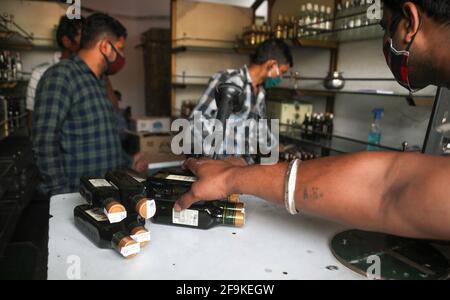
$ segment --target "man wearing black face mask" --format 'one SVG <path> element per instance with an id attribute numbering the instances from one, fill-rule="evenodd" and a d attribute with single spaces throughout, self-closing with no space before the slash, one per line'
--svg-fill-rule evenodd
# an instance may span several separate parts
<path id="1" fill-rule="evenodd" d="M 444 240 L 450 240 L 450 186 L 448 182 L 450 175 L 450 162 L 448 158 L 409 153 L 367 152 L 315 160 L 300 163 L 296 161 L 288 165 L 283 163 L 272 166 L 263 166 L 239 167 L 223 161 L 199 160 L 190 159 L 184 164 L 199 178 L 191 190 L 176 203 L 175 210 L 181 210 L 200 200 L 212 199 L 220 199 L 234 193 L 250 194 L 284 205 L 290 214 L 307 213 L 320 215 L 361 229 L 388 233 L 407 237 Z M 410 91 L 425 87 L 431 84 L 450 88 L 450 2 L 446 0 L 385 0 L 384 16 L 381 24 L 386 32 L 384 42 L 387 61 L 398 81 Z"/>
<path id="2" fill-rule="evenodd" d="M 125 64 L 124 47 L 127 31 L 120 22 L 105 14 L 93 14 L 87 18 L 82 30 L 81 47 L 78 55 L 59 63 L 48 70 L 44 75 L 39 84 L 36 95 L 36 106 L 32 139 L 37 162 L 42 178 L 41 192 L 51 195 L 69 193 L 78 191 L 79 178 L 84 175 L 93 176 L 103 176 L 109 170 L 126 165 L 131 165 L 130 159 L 126 157 L 122 150 L 116 121 L 113 106 L 107 94 L 105 76 L 118 73 Z"/>

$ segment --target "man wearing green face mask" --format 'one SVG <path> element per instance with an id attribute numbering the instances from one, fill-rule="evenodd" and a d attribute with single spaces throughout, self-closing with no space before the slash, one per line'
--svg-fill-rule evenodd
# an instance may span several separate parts
<path id="1" fill-rule="evenodd" d="M 244 65 L 241 69 L 233 70 L 227 70 L 216 74 L 211 78 L 207 89 L 192 114 L 190 119 L 194 120 L 194 113 L 201 114 L 201 121 L 203 125 L 203 129 L 202 136 L 196 137 L 198 141 L 202 141 L 204 137 L 213 133 L 214 127 L 211 121 L 217 119 L 218 107 L 218 102 L 216 91 L 218 86 L 222 84 L 231 84 L 242 90 L 238 107 L 234 109 L 234 112 L 228 117 L 234 121 L 253 119 L 257 121 L 261 119 L 266 119 L 266 107 L 265 100 L 266 90 L 274 87 L 281 83 L 282 77 L 293 65 L 293 58 L 289 47 L 282 40 L 272 39 L 266 41 L 258 46 L 255 52 L 251 57 L 249 66 Z M 253 156 L 247 155 L 239 155 L 239 159 L 234 161 L 238 163 L 252 164 L 256 162 Z M 233 136 L 235 143 L 244 142 L 251 147 L 248 142 L 248 136 L 242 136 L 238 133 Z M 203 149 L 204 154 L 210 153 L 208 149 Z M 231 154 L 231 156 L 236 157 L 236 155 Z"/>

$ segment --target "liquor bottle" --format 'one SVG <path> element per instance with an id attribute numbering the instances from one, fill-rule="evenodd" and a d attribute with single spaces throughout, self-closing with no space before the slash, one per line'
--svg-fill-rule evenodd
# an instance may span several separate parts
<path id="1" fill-rule="evenodd" d="M 326 20 L 325 25 L 325 29 L 328 30 L 328 31 L 333 29 L 332 26 L 333 26 L 332 23 L 332 17 L 331 8 L 329 5 L 326 9 L 326 17 L 325 15 Z"/>
<path id="2" fill-rule="evenodd" d="M 155 211 L 155 201 L 147 198 L 147 194 L 145 185 L 139 182 L 131 176 L 124 170 L 116 170 L 107 172 L 105 178 L 119 190 L 120 200 L 125 207 L 129 213 L 135 212 L 143 218 L 147 219 L 151 218 Z"/>
<path id="3" fill-rule="evenodd" d="M 325 130 L 324 130 L 326 134 L 327 138 L 327 139 L 331 140 L 332 138 L 334 123 L 333 125 L 334 119 L 334 115 L 330 113 L 327 113 L 325 119 L 325 127 L 324 125 Z"/>
<path id="4" fill-rule="evenodd" d="M 303 131 L 302 134 L 302 138 L 304 139 L 308 139 L 310 135 L 309 132 L 309 131 L 311 128 L 311 114 L 309 113 L 308 112 L 305 116 L 304 123 L 303 121 L 302 127 Z"/>
<path id="5" fill-rule="evenodd" d="M 327 17 L 326 16 L 326 9 L 325 5 L 321 5 L 320 7 L 319 20 L 319 27 L 321 30 L 325 30 L 326 28 L 326 21 Z"/>
<path id="6" fill-rule="evenodd" d="M 308 36 L 312 34 L 311 28 L 312 26 L 313 11 L 313 7 L 311 3 L 307 3 L 306 8 L 305 27 L 305 35 Z"/>
<path id="7" fill-rule="evenodd" d="M 275 28 L 275 37 L 278 39 L 282 39 L 283 37 L 283 31 L 284 27 L 283 20 L 284 20 L 282 15 L 279 15 L 278 17 L 278 21 Z"/>
<path id="8" fill-rule="evenodd" d="M 128 233 L 132 239 L 139 243 L 141 248 L 145 247 L 151 240 L 151 236 L 150 231 L 147 230 L 145 226 L 145 220 L 139 216 L 135 215 L 131 215 L 124 220 L 124 231 Z"/>
<path id="9" fill-rule="evenodd" d="M 126 209 L 120 202 L 120 197 L 119 192 L 116 187 L 115 187 L 106 180 L 101 178 L 87 177 L 82 177 L 80 180 L 80 186 L 79 191 L 81 195 L 85 198 L 89 205 L 102 209 L 105 214 L 110 222 L 111 223 L 119 223 L 127 217 L 127 213 Z"/>
<path id="10" fill-rule="evenodd" d="M 304 29 L 305 24 L 306 12 L 306 5 L 302 4 L 301 7 L 300 14 L 297 22 L 298 26 L 297 27 L 297 37 L 298 39 L 302 38 L 305 32 L 305 27 Z"/>
<path id="11" fill-rule="evenodd" d="M 16 59 L 15 59 L 17 75 L 17 79 L 20 79 L 22 77 L 23 67 L 22 61 L 21 58 L 20 52 L 17 52 L 16 55 Z"/>
<path id="12" fill-rule="evenodd" d="M 75 208 L 74 211 L 75 226 L 99 248 L 106 249 L 112 248 L 126 258 L 130 258 L 136 256 L 140 251 L 140 244 L 132 239 L 127 233 L 122 230 L 122 224 L 120 223 L 111 224 L 103 213 L 100 208 L 95 208 L 89 205 L 80 205 Z"/>
<path id="13" fill-rule="evenodd" d="M 190 171 L 181 169 L 172 168 L 172 169 L 163 170 L 149 177 L 146 182 L 147 192 L 148 192 L 147 197 L 157 200 L 177 201 L 183 194 L 187 193 L 191 189 L 192 185 L 197 179 Z M 239 195 L 233 194 L 223 200 L 228 202 L 235 203 L 241 202 Z"/>
<path id="14" fill-rule="evenodd" d="M 235 204 L 220 202 L 212 202 L 198 203 L 183 211 L 178 212 L 173 209 L 174 203 L 173 201 L 158 201 L 156 215 L 151 219 L 155 223 L 169 225 L 181 226 L 202 229 L 209 229 L 218 225 L 225 225 L 237 227 L 242 227 L 245 223 L 245 214 L 239 210 Z"/>

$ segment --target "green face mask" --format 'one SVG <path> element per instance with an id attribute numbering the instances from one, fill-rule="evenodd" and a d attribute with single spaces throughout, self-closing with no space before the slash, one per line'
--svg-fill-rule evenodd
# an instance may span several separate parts
<path id="1" fill-rule="evenodd" d="M 266 89 L 270 89 L 273 88 L 278 85 L 282 82 L 282 78 L 280 74 L 280 71 L 277 65 L 276 69 L 277 75 L 276 77 L 272 77 L 270 74 L 269 76 L 265 81 L 264 85 Z"/>

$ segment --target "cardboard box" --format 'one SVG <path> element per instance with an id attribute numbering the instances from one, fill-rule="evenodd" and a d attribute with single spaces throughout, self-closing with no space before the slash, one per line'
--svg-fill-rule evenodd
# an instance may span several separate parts
<path id="1" fill-rule="evenodd" d="M 132 119 L 132 125 L 131 130 L 137 132 L 160 133 L 171 133 L 171 119 L 168 117 L 145 117 L 143 118 Z"/>
<path id="2" fill-rule="evenodd" d="M 127 143 L 128 148 L 127 150 L 128 154 L 132 155 L 136 154 L 140 152 L 145 152 L 149 154 L 151 159 L 150 163 L 155 163 L 173 161 L 184 160 L 184 156 L 176 155 L 172 153 L 171 148 L 172 134 L 157 134 L 147 133 L 127 132 L 128 136 Z"/>
<path id="3" fill-rule="evenodd" d="M 291 123 L 301 124 L 304 120 L 307 113 L 312 114 L 313 110 L 313 106 L 311 104 L 303 103 L 289 103 L 275 102 L 267 101 L 267 114 L 269 118 L 274 119 L 279 119 L 281 124 L 293 124 Z"/>

